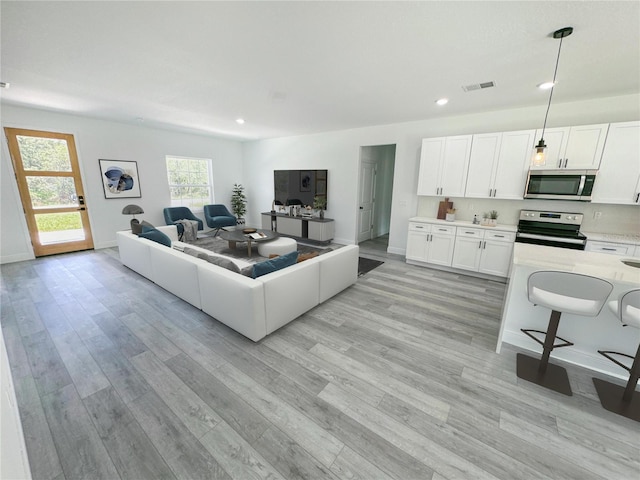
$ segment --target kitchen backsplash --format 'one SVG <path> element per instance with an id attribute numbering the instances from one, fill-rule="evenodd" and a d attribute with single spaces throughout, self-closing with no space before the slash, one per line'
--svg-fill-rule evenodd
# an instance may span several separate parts
<path id="1" fill-rule="evenodd" d="M 471 221 L 476 213 L 480 219 L 483 213 L 495 210 L 499 213 L 498 224 L 517 225 L 521 209 L 557 211 L 561 212 L 582 213 L 584 217 L 581 229 L 586 232 L 603 233 L 630 234 L 635 235 L 640 234 L 640 207 L 636 205 L 625 205 L 595 204 L 583 202 L 544 200 L 521 200 L 478 199 L 450 197 L 449 200 L 453 202 L 456 209 L 456 220 Z M 419 196 L 416 216 L 436 218 L 439 203 L 444 197 L 435 197 Z M 600 213 L 599 218 L 595 218 L 598 212 Z"/>

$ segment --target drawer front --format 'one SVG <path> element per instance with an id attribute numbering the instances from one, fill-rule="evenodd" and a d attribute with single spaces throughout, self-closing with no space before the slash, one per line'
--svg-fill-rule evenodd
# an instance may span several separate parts
<path id="1" fill-rule="evenodd" d="M 481 239 L 484 238 L 485 232 L 481 229 L 465 228 L 459 227 L 456 232 L 457 237 L 464 237 Z"/>
<path id="2" fill-rule="evenodd" d="M 429 224 L 420 223 L 414 222 L 410 222 L 409 225 L 409 231 L 424 232 L 430 232 L 432 226 Z"/>
<path id="3" fill-rule="evenodd" d="M 452 236 L 456 234 L 456 227 L 452 226 L 431 225 L 431 233 L 435 234 L 444 235 L 450 235 Z"/>
<path id="4" fill-rule="evenodd" d="M 586 250 L 589 251 L 597 252 L 615 255 L 629 255 L 633 254 L 634 249 L 634 245 L 620 244 L 616 244 L 604 242 L 589 242 L 588 240 Z"/>
<path id="5" fill-rule="evenodd" d="M 510 242 L 515 242 L 515 232 L 497 231 L 489 231 L 485 233 L 485 240 L 490 240 Z"/>

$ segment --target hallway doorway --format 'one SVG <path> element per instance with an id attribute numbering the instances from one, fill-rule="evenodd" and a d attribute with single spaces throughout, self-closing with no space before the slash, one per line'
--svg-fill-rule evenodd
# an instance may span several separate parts
<path id="1" fill-rule="evenodd" d="M 358 222 L 357 243 L 375 241 L 376 248 L 387 250 L 390 227 L 396 145 L 391 143 L 390 145 L 365 146 L 360 147 L 360 163 L 358 193 Z"/>

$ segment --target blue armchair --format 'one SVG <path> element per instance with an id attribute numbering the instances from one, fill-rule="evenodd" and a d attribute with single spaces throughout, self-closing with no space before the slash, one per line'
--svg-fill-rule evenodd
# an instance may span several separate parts
<path id="1" fill-rule="evenodd" d="M 220 229 L 225 229 L 222 227 L 235 226 L 237 223 L 237 218 L 229 212 L 225 205 L 222 204 L 204 205 L 204 214 L 207 225 L 211 228 L 215 229 L 214 237 L 219 233 Z"/>
<path id="2" fill-rule="evenodd" d="M 198 230 L 203 230 L 204 226 L 203 221 L 194 215 L 189 208 L 185 207 L 166 207 L 163 211 L 165 221 L 167 225 L 176 225 L 177 227 L 179 237 L 183 237 L 182 236 L 184 232 L 184 228 L 182 224 L 176 223 L 179 220 L 184 219 L 193 220 L 198 222 Z"/>

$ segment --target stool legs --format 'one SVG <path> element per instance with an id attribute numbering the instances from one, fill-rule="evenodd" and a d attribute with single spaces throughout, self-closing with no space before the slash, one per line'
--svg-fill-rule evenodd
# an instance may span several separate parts
<path id="1" fill-rule="evenodd" d="M 612 361 L 617 364 L 628 370 L 630 374 L 626 387 L 623 387 L 597 378 L 593 378 L 594 385 L 598 394 L 602 407 L 612 412 L 640 422 L 640 395 L 634 395 L 637 383 L 640 376 L 640 344 L 634 358 L 631 368 L 627 367 L 605 354 L 610 353 L 618 353 L 616 352 L 599 352 Z"/>
<path id="2" fill-rule="evenodd" d="M 550 352 L 555 348 L 574 344 L 563 339 L 564 344 L 555 345 L 555 341 L 559 324 L 561 312 L 552 310 L 548 328 L 543 342 L 530 334 L 531 330 L 522 329 L 523 332 L 539 343 L 543 345 L 543 350 L 542 357 L 538 359 L 522 354 L 517 354 L 517 376 L 523 379 L 565 395 L 572 396 L 572 392 L 566 370 L 563 367 L 549 363 Z"/>

